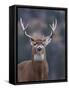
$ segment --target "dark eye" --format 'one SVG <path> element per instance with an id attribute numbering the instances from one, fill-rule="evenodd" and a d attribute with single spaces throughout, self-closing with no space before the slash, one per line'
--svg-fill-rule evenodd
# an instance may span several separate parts
<path id="1" fill-rule="evenodd" d="M 33 44 L 36 45 L 36 43 Z"/>

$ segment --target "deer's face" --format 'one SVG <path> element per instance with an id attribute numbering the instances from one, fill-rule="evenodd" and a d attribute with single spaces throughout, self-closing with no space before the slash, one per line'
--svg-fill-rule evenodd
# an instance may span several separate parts
<path id="1" fill-rule="evenodd" d="M 40 54 L 44 52 L 45 48 L 45 40 L 39 39 L 33 40 L 35 39 L 31 39 L 31 44 L 33 48 L 34 48 L 36 53 Z"/>

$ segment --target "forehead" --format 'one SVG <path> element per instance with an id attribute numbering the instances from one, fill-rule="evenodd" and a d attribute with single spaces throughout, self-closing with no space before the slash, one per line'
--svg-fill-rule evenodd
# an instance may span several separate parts
<path id="1" fill-rule="evenodd" d="M 42 39 L 41 39 L 34 40 L 34 43 L 39 44 L 39 45 L 43 43 L 43 40 Z"/>
<path id="2" fill-rule="evenodd" d="M 41 39 L 35 39 L 37 40 L 33 40 L 38 43 L 40 43 L 44 41 Z"/>

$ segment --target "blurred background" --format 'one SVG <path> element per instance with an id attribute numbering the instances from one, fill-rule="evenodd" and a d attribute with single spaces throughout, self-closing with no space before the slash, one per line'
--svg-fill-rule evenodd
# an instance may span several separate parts
<path id="1" fill-rule="evenodd" d="M 33 36 L 34 32 L 35 33 L 37 34 L 38 32 L 44 35 L 45 36 L 49 35 L 51 31 L 51 29 L 49 25 L 49 24 L 53 24 L 52 23 L 55 18 L 57 19 L 57 23 L 58 23 L 57 27 L 55 31 L 55 35 L 52 41 L 46 48 L 46 56 L 49 67 L 49 73 L 48 77 L 49 75 L 48 79 L 51 80 L 65 79 L 65 11 L 61 10 L 51 10 L 43 9 L 45 10 L 41 9 L 32 9 L 22 8 L 18 8 L 18 63 L 20 63 L 27 60 L 32 60 L 32 54 L 31 49 L 32 49 L 31 47 L 29 38 L 27 38 L 24 34 L 24 32 L 23 32 L 19 21 L 21 16 L 21 19 L 22 17 L 25 27 L 28 23 L 29 25 L 29 26 L 27 30 L 28 33 Z"/>

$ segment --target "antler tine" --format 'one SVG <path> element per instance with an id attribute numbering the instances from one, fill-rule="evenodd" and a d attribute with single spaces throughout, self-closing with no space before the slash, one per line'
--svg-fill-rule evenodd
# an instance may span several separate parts
<path id="1" fill-rule="evenodd" d="M 29 24 L 25 25 L 27 26 L 25 28 L 24 25 L 22 21 L 22 18 L 20 18 L 20 22 L 22 29 L 27 37 L 31 38 L 32 40 L 32 38 L 28 33 L 27 35 L 26 29 L 28 28 Z"/>
<path id="2" fill-rule="evenodd" d="M 53 32 L 56 28 L 57 24 L 57 20 L 56 18 L 54 23 L 54 20 L 52 25 L 49 24 Z"/>
<path id="3" fill-rule="evenodd" d="M 51 37 L 52 37 L 56 28 L 57 24 L 57 20 L 56 18 L 54 23 L 54 20 L 52 25 L 49 24 L 52 30 L 50 36 Z"/>
<path id="4" fill-rule="evenodd" d="M 22 18 L 20 18 L 20 23 L 23 30 L 23 31 L 27 29 L 29 25 L 28 23 L 26 26 L 25 28 L 24 25 L 22 21 Z"/>

